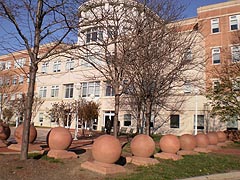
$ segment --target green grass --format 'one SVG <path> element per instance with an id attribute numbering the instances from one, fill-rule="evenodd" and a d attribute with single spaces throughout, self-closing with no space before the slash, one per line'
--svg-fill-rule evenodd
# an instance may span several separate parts
<path id="1" fill-rule="evenodd" d="M 168 180 L 184 178 L 219 173 L 228 172 L 232 170 L 240 170 L 240 157 L 235 155 L 226 155 L 210 153 L 208 154 L 202 154 L 191 156 L 186 156 L 181 160 L 177 161 L 167 160 L 158 159 L 160 163 L 156 165 L 147 167 L 142 166 L 138 167 L 133 165 L 127 165 L 126 168 L 131 167 L 129 168 L 135 167 L 133 173 L 125 175 L 121 175 L 115 179 L 130 180 L 136 180 L 140 179 L 147 180 Z M 233 148 L 240 149 L 240 143 L 235 143 L 228 148 Z M 129 145 L 126 145 L 122 151 L 128 152 L 130 150 Z M 156 146 L 155 152 L 158 150 Z"/>
<path id="2" fill-rule="evenodd" d="M 35 159 L 40 159 L 48 161 L 51 163 L 64 163 L 59 159 L 57 159 L 46 156 L 48 155 L 44 155 L 37 153 L 30 153 L 28 156 L 28 158 Z"/>
<path id="3" fill-rule="evenodd" d="M 205 154 L 199 154 L 201 155 L 189 156 L 185 156 L 184 159 L 178 161 L 166 160 L 158 160 L 161 162 L 157 165 L 146 167 L 141 166 L 136 168 L 135 172 L 126 176 L 121 176 L 115 179 L 130 180 L 146 179 L 149 180 L 167 180 L 183 178 L 205 175 L 217 173 L 227 172 L 233 170 L 240 170 L 240 157 L 238 157 L 231 155 L 206 154 Z"/>

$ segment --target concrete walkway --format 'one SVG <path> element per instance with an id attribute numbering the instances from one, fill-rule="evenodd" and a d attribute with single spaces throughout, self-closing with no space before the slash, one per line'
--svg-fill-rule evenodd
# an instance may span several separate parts
<path id="1" fill-rule="evenodd" d="M 180 179 L 183 180 L 240 180 L 240 171 L 233 171 L 228 173 L 224 173 L 209 175 L 201 176 L 188 178 L 186 179 Z"/>

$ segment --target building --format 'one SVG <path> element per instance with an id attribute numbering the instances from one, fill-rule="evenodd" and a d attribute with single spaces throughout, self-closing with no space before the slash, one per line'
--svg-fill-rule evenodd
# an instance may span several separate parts
<path id="1" fill-rule="evenodd" d="M 203 66 L 196 67 L 187 72 L 189 76 L 198 76 L 200 80 L 196 83 L 192 83 L 186 82 L 174 90 L 174 95 L 170 98 L 168 103 L 174 105 L 177 99 L 184 99 L 180 109 L 176 111 L 169 110 L 161 111 L 152 121 L 153 127 L 156 133 L 173 133 L 179 135 L 187 133 L 196 133 L 196 131 L 203 131 L 203 132 L 221 129 L 224 129 L 231 124 L 221 123 L 216 119 L 211 119 L 209 113 L 211 108 L 205 95 L 207 87 L 214 85 L 217 81 L 217 77 L 213 70 L 220 68 L 225 60 L 229 60 L 222 52 L 227 48 L 233 55 L 236 50 L 234 44 L 239 44 L 239 42 L 233 42 L 234 35 L 240 28 L 240 0 L 234 0 L 202 7 L 197 9 L 198 17 L 183 20 L 179 22 L 181 24 L 180 32 L 194 31 L 197 37 L 187 56 L 190 61 L 193 57 L 197 62 L 201 62 Z M 33 121 L 36 126 L 44 126 L 53 127 L 58 125 L 51 119 L 48 112 L 51 108 L 53 103 L 60 102 L 69 102 L 83 98 L 100 104 L 99 118 L 94 120 L 97 130 L 104 130 L 106 119 L 113 119 L 115 114 L 114 109 L 114 97 L 115 93 L 112 87 L 101 74 L 85 61 L 77 56 L 69 56 L 69 54 L 61 54 L 47 59 L 39 64 L 38 72 L 36 82 L 36 94 L 45 101 L 39 108 Z M 78 44 L 91 43 L 96 41 L 105 37 L 106 33 L 96 24 L 89 24 L 80 30 L 78 40 Z M 0 56 L 1 65 L 4 62 L 5 69 L 0 72 L 2 78 L 4 73 L 9 71 L 16 72 L 18 65 L 28 65 L 27 55 L 21 51 L 15 53 L 14 59 L 11 55 Z M 129 106 L 122 106 L 119 115 L 120 127 L 131 128 L 136 128 L 136 120 L 129 110 Z M 87 24 L 86 20 L 91 16 L 83 6 L 79 8 L 81 20 Z M 23 83 L 24 88 L 21 90 L 26 93 L 27 83 L 27 78 L 25 77 Z M 72 116 L 74 120 L 75 115 L 74 110 L 71 115 L 68 111 L 65 118 Z M 76 121 L 73 121 L 69 126 L 74 129 Z M 86 52 L 86 58 L 93 58 L 90 54 Z M 109 3 L 105 3 L 103 8 L 109 8 Z M 234 125 L 237 129 L 239 125 L 235 123 Z M 17 60 L 19 59 L 26 58 L 26 60 Z M 17 74 L 21 74 L 21 70 Z M 14 68 L 14 62 L 16 67 Z"/>

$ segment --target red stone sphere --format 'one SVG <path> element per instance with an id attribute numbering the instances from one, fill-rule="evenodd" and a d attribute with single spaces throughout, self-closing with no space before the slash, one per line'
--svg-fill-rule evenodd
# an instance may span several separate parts
<path id="1" fill-rule="evenodd" d="M 132 140 L 130 145 L 131 151 L 134 156 L 143 157 L 149 157 L 154 154 L 155 148 L 155 143 L 151 137 L 147 135 L 142 134 L 138 134 L 140 135 L 135 136 Z"/>
<path id="2" fill-rule="evenodd" d="M 196 139 L 193 135 L 189 134 L 185 134 L 181 136 L 180 135 L 179 141 L 180 139 L 180 145 L 182 150 L 189 150 L 189 151 L 194 149 L 196 147 L 197 143 Z"/>
<path id="3" fill-rule="evenodd" d="M 9 137 L 11 133 L 11 131 L 8 124 L 6 124 L 2 122 L 0 122 L 0 140 L 7 140 Z"/>
<path id="4" fill-rule="evenodd" d="M 23 129 L 23 124 L 20 124 L 16 129 L 14 133 L 15 140 L 19 143 L 22 143 Z M 37 131 L 34 125 L 30 125 L 30 130 L 29 139 L 29 143 L 32 143 L 36 140 L 37 136 Z"/>
<path id="5" fill-rule="evenodd" d="M 94 142 L 92 148 L 92 152 L 93 158 L 97 161 L 104 163 L 108 163 L 110 164 L 114 163 L 120 158 L 122 149 L 121 146 L 121 144 L 119 140 L 113 136 L 109 135 L 101 135 L 103 136 L 99 136 Z"/>
<path id="6" fill-rule="evenodd" d="M 56 127 L 52 129 L 51 129 L 49 133 L 48 132 L 47 141 L 48 145 L 50 149 L 55 150 L 67 150 L 70 146 L 72 142 L 72 136 L 68 129 L 67 129 L 63 127 Z"/>
<path id="7" fill-rule="evenodd" d="M 160 140 L 159 145 L 160 145 L 160 149 L 164 152 L 169 153 L 177 153 L 175 152 L 179 151 L 180 147 L 180 142 L 177 136 L 169 134 L 168 135 L 164 135 Z"/>
<path id="8" fill-rule="evenodd" d="M 224 142 L 228 139 L 227 138 L 226 134 L 222 131 L 218 131 L 217 134 L 219 143 L 220 142 Z"/>
<path id="9" fill-rule="evenodd" d="M 218 142 L 218 136 L 216 132 L 209 132 L 207 135 L 209 140 L 209 144 L 212 145 L 216 145 Z"/>
<path id="10" fill-rule="evenodd" d="M 209 144 L 209 140 L 207 135 L 205 134 L 198 134 L 194 137 L 196 138 L 197 146 L 197 147 L 206 148 Z"/>

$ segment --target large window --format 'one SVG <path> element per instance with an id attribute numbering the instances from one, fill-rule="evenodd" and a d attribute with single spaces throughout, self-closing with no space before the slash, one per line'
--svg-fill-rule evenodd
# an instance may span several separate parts
<path id="1" fill-rule="evenodd" d="M 131 126 L 131 114 L 124 114 L 124 126 Z"/>
<path id="2" fill-rule="evenodd" d="M 14 85 L 18 84 L 17 83 L 17 76 L 15 76 L 17 75 L 13 76 L 12 83 Z"/>
<path id="3" fill-rule="evenodd" d="M 44 62 L 42 65 L 41 70 L 42 73 L 47 73 L 49 65 L 49 63 L 48 62 Z"/>
<path id="4" fill-rule="evenodd" d="M 211 31 L 212 33 L 216 33 L 220 32 L 219 25 L 219 18 L 214 18 L 216 19 L 211 19 Z"/>
<path id="5" fill-rule="evenodd" d="M 39 92 L 39 96 L 42 97 L 46 97 L 47 89 L 47 87 L 43 86 L 44 87 L 40 87 Z"/>
<path id="6" fill-rule="evenodd" d="M 18 82 L 19 84 L 23 84 L 24 80 L 24 76 L 23 75 L 19 75 L 19 79 Z"/>
<path id="7" fill-rule="evenodd" d="M 103 31 L 101 29 L 97 28 L 91 28 L 87 30 L 86 35 L 86 43 L 100 41 L 103 39 Z"/>
<path id="8" fill-rule="evenodd" d="M 192 91 L 192 86 L 190 82 L 188 81 L 187 80 L 184 84 L 184 93 L 191 93 Z"/>
<path id="9" fill-rule="evenodd" d="M 20 58 L 22 59 L 17 59 L 15 62 L 14 67 L 16 68 L 20 68 L 24 66 L 26 62 L 26 59 L 24 58 Z"/>
<path id="10" fill-rule="evenodd" d="M 58 97 L 59 91 L 59 86 L 55 85 L 51 87 L 51 97 Z"/>
<path id="11" fill-rule="evenodd" d="M 212 60 L 213 64 L 220 64 L 220 48 L 213 48 L 212 51 Z"/>
<path id="12" fill-rule="evenodd" d="M 232 61 L 233 62 L 239 62 L 240 60 L 240 46 L 233 46 L 235 47 L 231 47 Z"/>
<path id="13" fill-rule="evenodd" d="M 66 69 L 67 71 L 72 70 L 74 70 L 74 60 L 72 59 L 68 59 L 66 62 Z"/>
<path id="14" fill-rule="evenodd" d="M 65 98 L 73 98 L 73 84 L 68 84 L 64 85 L 65 87 Z"/>
<path id="15" fill-rule="evenodd" d="M 179 115 L 170 115 L 170 128 L 179 128 L 180 126 L 180 119 Z"/>
<path id="16" fill-rule="evenodd" d="M 99 97 L 100 95 L 100 82 L 86 82 L 82 83 L 82 97 L 91 97 L 89 96 Z"/>
<path id="17" fill-rule="evenodd" d="M 204 115 L 197 115 L 197 129 L 203 130 L 204 128 Z M 194 115 L 194 130 L 195 128 L 195 123 L 196 115 Z"/>
<path id="18" fill-rule="evenodd" d="M 235 16 L 231 16 L 229 17 L 230 25 L 230 30 L 236 30 L 240 29 L 240 15 L 233 15 Z"/>
<path id="19" fill-rule="evenodd" d="M 62 61 L 55 61 L 53 64 L 53 72 L 60 72 L 61 68 L 60 70 L 61 62 Z"/>
<path id="20" fill-rule="evenodd" d="M 109 96 L 115 96 L 115 92 L 112 86 L 108 84 L 106 86 L 106 94 L 104 95 Z"/>

